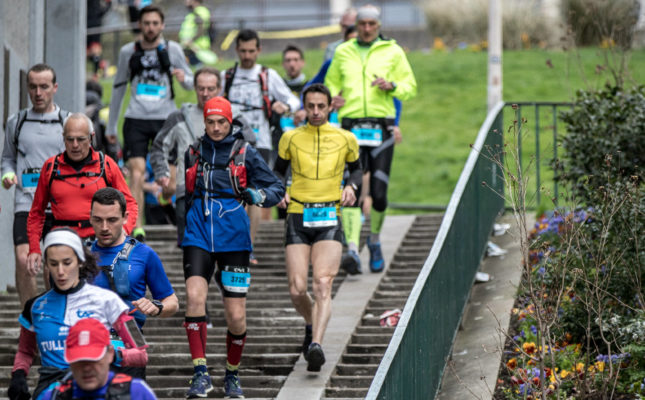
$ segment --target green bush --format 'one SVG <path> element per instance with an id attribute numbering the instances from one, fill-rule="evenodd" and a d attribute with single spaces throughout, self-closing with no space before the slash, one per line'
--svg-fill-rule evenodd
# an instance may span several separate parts
<path id="1" fill-rule="evenodd" d="M 639 0 L 563 0 L 562 7 L 564 18 L 570 28 L 576 45 L 585 46 L 601 44 L 603 40 L 610 41 L 621 46 L 625 48 L 630 48 L 634 28 L 638 18 L 639 8 Z"/>
<path id="2" fill-rule="evenodd" d="M 595 197 L 599 188 L 611 183 L 635 179 L 638 184 L 643 183 L 643 172 L 641 167 L 645 159 L 645 89 L 641 86 L 627 90 L 617 87 L 608 87 L 598 91 L 579 91 L 573 108 L 562 114 L 562 119 L 566 124 L 566 135 L 560 138 L 564 152 L 561 160 L 555 162 L 558 173 L 558 179 L 570 187 L 574 195 L 579 201 L 593 206 Z"/>

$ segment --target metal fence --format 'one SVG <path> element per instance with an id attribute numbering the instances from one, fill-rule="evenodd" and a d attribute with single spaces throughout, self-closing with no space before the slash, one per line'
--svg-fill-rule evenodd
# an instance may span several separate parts
<path id="1" fill-rule="evenodd" d="M 429 256 L 411 292 L 391 341 L 378 369 L 367 395 L 367 399 L 433 399 L 439 388 L 443 372 L 479 265 L 495 218 L 504 207 L 503 184 L 498 163 L 503 145 L 503 114 L 504 104 L 500 102 L 488 115 L 478 134 L 477 138 L 453 193 L 440 228 Z"/>
<path id="2" fill-rule="evenodd" d="M 529 177 L 529 184 L 527 188 L 527 209 L 535 209 L 542 204 L 550 203 L 547 208 L 552 208 L 558 205 L 561 193 L 556 174 L 553 167 L 553 161 L 558 158 L 559 148 L 559 142 L 558 135 L 565 132 L 559 117 L 559 112 L 572 107 L 572 103 L 562 102 L 506 102 L 506 108 L 515 107 L 517 110 L 507 110 L 504 126 L 509 128 L 513 123 L 510 118 L 517 122 L 519 151 L 518 156 L 519 167 L 523 169 L 524 175 Z"/>

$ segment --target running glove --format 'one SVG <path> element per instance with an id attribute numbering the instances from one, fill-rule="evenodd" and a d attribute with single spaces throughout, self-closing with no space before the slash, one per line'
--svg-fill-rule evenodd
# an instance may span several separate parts
<path id="1" fill-rule="evenodd" d="M 8 396 L 10 400 L 29 400 L 31 397 L 28 386 L 26 378 L 26 374 L 24 370 L 19 369 L 12 373 L 9 389 L 8 387 Z"/>
<path id="2" fill-rule="evenodd" d="M 241 192 L 240 196 L 242 200 L 246 203 L 255 205 L 263 203 L 266 197 L 265 193 L 261 190 L 257 190 L 249 188 L 247 188 Z"/>

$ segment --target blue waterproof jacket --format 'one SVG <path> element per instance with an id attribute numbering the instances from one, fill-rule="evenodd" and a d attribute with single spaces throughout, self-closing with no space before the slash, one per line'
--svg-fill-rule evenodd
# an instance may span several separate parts
<path id="1" fill-rule="evenodd" d="M 205 135 L 200 140 L 201 159 L 216 167 L 204 171 L 204 178 L 198 177 L 192 194 L 187 191 L 188 206 L 186 213 L 186 226 L 182 247 L 195 246 L 211 252 L 252 251 L 250 223 L 242 202 L 234 197 L 227 167 L 233 143 L 243 134 L 238 130 L 217 142 Z M 261 207 L 273 207 L 284 197 L 285 189 L 280 179 L 276 177 L 255 148 L 248 146 L 245 161 L 248 187 L 264 190 L 266 197 Z M 190 148 L 185 155 L 185 164 L 188 172 L 190 163 Z M 219 195 L 217 192 L 229 194 L 226 196 Z"/>

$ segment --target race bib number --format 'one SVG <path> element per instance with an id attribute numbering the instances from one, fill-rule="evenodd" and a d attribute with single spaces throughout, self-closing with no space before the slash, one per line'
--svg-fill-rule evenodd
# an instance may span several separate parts
<path id="1" fill-rule="evenodd" d="M 303 227 L 332 227 L 337 225 L 338 221 L 337 222 L 336 206 L 334 202 L 330 202 L 326 203 L 304 203 L 303 216 Z"/>
<path id="2" fill-rule="evenodd" d="M 380 125 L 368 123 L 358 124 L 351 128 L 352 133 L 356 136 L 359 146 L 376 147 L 382 143 L 383 139 L 383 131 Z"/>
<path id="3" fill-rule="evenodd" d="M 248 266 L 229 266 L 225 266 L 221 272 L 221 279 L 223 288 L 228 292 L 239 293 L 247 293 L 250 286 L 251 277 L 250 274 L 250 270 Z"/>
<path id="4" fill-rule="evenodd" d="M 338 112 L 334 110 L 335 111 L 330 112 L 328 118 L 330 125 L 335 126 L 333 127 L 339 128 L 341 127 L 341 123 L 340 125 L 338 117 Z"/>
<path id="5" fill-rule="evenodd" d="M 283 132 L 287 132 L 287 131 L 295 129 L 295 125 L 294 121 L 293 116 L 285 116 L 283 115 L 280 120 L 280 125 Z"/>
<path id="6" fill-rule="evenodd" d="M 23 192 L 30 193 L 35 193 L 37 186 L 40 174 L 40 168 L 28 168 L 23 171 L 22 176 L 22 186 Z"/>
<path id="7" fill-rule="evenodd" d="M 161 85 L 151 84 L 137 83 L 136 94 L 137 98 L 144 100 L 154 101 L 158 101 L 164 99 L 167 94 L 167 88 Z"/>

